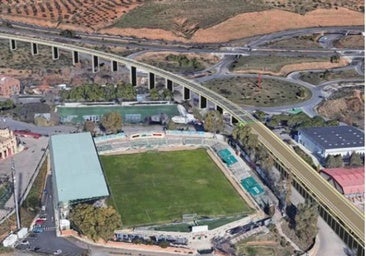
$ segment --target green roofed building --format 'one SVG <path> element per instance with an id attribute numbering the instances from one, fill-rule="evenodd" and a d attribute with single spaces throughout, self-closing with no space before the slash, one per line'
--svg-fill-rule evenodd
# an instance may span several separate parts
<path id="1" fill-rule="evenodd" d="M 258 184 L 254 178 L 250 176 L 251 177 L 246 178 L 242 180 L 241 179 L 241 184 L 252 196 L 256 196 L 261 195 L 264 191 L 262 187 Z"/>
<path id="2" fill-rule="evenodd" d="M 52 136 L 50 140 L 50 148 L 51 166 L 53 186 L 54 200 L 55 207 L 60 210 L 60 218 L 67 218 L 70 205 L 80 202 L 100 199 L 109 196 L 109 192 L 97 153 L 95 145 L 90 133 L 76 133 L 74 134 L 62 134 Z"/>

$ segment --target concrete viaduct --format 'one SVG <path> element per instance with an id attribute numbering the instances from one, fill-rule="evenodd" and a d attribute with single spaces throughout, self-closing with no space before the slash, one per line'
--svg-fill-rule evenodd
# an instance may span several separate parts
<path id="1" fill-rule="evenodd" d="M 364 217 L 364 213 L 343 196 L 324 179 L 291 148 L 254 117 L 235 104 L 218 94 L 208 89 L 197 83 L 174 74 L 146 64 L 137 61 L 112 54 L 54 41 L 48 41 L 30 37 L 0 33 L 0 39 L 4 39 L 9 40 L 10 50 L 16 50 L 17 46 L 16 41 L 30 42 L 32 55 L 38 55 L 38 45 L 45 45 L 51 47 L 52 58 L 56 61 L 59 57 L 59 49 L 71 51 L 74 64 L 79 62 L 79 54 L 81 53 L 92 56 L 92 68 L 93 72 L 97 72 L 99 68 L 99 58 L 110 61 L 111 71 L 114 72 L 118 70 L 118 64 L 122 64 L 130 69 L 130 78 L 132 85 L 136 85 L 137 68 L 148 73 L 149 81 L 149 89 L 155 88 L 155 76 L 159 76 L 165 79 L 167 88 L 173 92 L 175 84 L 183 87 L 183 99 L 190 99 L 190 93 L 193 92 L 199 95 L 199 108 L 206 108 L 208 100 L 215 105 L 217 110 L 221 113 L 226 112 L 231 116 L 231 120 L 233 124 L 239 123 L 245 123 L 251 126 L 254 133 L 258 134 L 259 140 L 270 153 L 275 161 L 275 166 L 286 175 L 290 173 L 293 177 L 293 185 L 305 198 L 309 198 L 316 201 L 319 205 L 319 214 L 346 244 L 351 249 L 356 251 L 357 256 L 363 256 L 365 248 Z"/>

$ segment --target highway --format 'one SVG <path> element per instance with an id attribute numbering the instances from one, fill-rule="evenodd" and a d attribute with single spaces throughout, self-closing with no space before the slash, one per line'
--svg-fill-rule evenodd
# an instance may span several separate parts
<path id="1" fill-rule="evenodd" d="M 255 133 L 259 135 L 260 142 L 282 163 L 294 176 L 297 181 L 304 184 L 308 189 L 309 193 L 314 195 L 318 202 L 341 221 L 336 220 L 339 223 L 343 222 L 347 229 L 352 231 L 358 242 L 364 247 L 364 214 L 358 209 L 325 180 L 295 153 L 292 149 L 261 123 L 240 107 L 218 94 L 208 89 L 197 83 L 174 74 L 146 64 L 131 59 L 125 58 L 111 54 L 63 43 L 51 42 L 35 38 L 8 34 L 0 33 L 0 38 L 5 39 L 14 39 L 20 41 L 31 42 L 49 46 L 54 46 L 63 49 L 71 51 L 98 56 L 103 59 L 116 61 L 124 64 L 128 66 L 133 66 L 146 72 L 151 72 L 158 76 L 164 77 L 180 85 L 182 85 L 194 92 L 205 97 L 210 101 L 219 106 L 229 113 L 240 122 L 250 123 Z"/>

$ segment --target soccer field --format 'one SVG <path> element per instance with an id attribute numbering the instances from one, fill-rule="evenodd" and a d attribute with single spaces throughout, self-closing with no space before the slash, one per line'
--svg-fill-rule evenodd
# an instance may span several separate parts
<path id="1" fill-rule="evenodd" d="M 108 156 L 100 156 L 101 161 L 112 196 L 112 201 L 120 214 L 124 226 L 136 226 L 146 224 L 165 223 L 180 220 L 183 214 L 191 214 L 195 213 L 201 216 L 218 216 L 251 213 L 252 211 L 246 203 L 238 194 L 204 149 L 193 150 L 166 152 L 159 152 L 155 151 L 135 154 Z"/>

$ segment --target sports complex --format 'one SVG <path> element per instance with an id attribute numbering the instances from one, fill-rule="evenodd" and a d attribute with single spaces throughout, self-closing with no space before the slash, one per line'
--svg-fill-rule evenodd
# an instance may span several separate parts
<path id="1" fill-rule="evenodd" d="M 93 139 L 89 133 L 62 134 L 52 136 L 50 140 L 51 170 L 53 175 L 54 199 L 54 206 L 57 213 L 55 220 L 59 222 L 59 230 L 66 229 L 60 223 L 64 223 L 73 205 L 82 202 L 93 202 L 103 200 L 109 205 L 113 205 L 120 215 L 124 228 L 183 223 L 185 216 L 193 216 L 193 220 L 209 219 L 215 221 L 222 219 L 227 219 L 222 224 L 254 214 L 260 209 L 254 200 L 264 194 L 263 189 L 249 173 L 242 172 L 241 180 L 232 177 L 231 172 L 242 169 L 240 162 L 222 138 L 213 138 L 212 134 L 202 132 L 166 131 L 165 133 L 149 132 L 145 133 L 140 136 L 120 134 L 98 137 Z"/>

